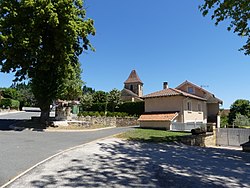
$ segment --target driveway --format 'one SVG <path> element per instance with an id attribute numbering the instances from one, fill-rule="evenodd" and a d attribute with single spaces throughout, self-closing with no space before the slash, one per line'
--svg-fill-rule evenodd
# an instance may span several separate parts
<path id="1" fill-rule="evenodd" d="M 169 187 L 191 188 L 210 187 L 250 187 L 250 153 L 244 153 L 240 151 L 210 148 L 193 147 L 182 145 L 176 145 L 133 142 L 124 141 L 114 138 L 110 138 L 99 141 L 96 141 L 66 152 L 57 156 L 38 166 L 26 174 L 15 181 L 7 187 L 19 188 L 36 187 L 44 187 L 48 188 L 61 187 L 115 187 L 119 188 L 146 187 L 152 188 Z"/>
<path id="2" fill-rule="evenodd" d="M 75 146 L 86 143 L 101 138 L 120 133 L 128 130 L 132 128 L 112 128 L 110 129 L 101 130 L 97 131 L 75 132 L 45 132 L 27 131 L 29 130 L 21 131 L 14 131 L 8 130 L 0 131 L 0 186 L 32 166 L 45 159 L 59 152 Z M 3 115 L 0 116 L 0 127 L 6 126 L 14 122 L 20 121 L 23 119 L 27 119 L 32 114 L 22 112 L 22 113 Z"/>

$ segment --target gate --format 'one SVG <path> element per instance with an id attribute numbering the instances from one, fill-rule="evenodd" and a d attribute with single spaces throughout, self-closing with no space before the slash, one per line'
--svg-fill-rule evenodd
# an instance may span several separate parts
<path id="1" fill-rule="evenodd" d="M 232 128 L 217 128 L 216 131 L 216 143 L 217 145 L 228 146 L 239 146 L 244 143 L 248 141 L 249 141 L 250 131 L 250 129 L 246 129 Z"/>

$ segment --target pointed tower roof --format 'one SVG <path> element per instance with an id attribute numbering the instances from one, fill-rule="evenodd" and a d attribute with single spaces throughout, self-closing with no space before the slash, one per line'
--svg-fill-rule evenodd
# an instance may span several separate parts
<path id="1" fill-rule="evenodd" d="M 124 83 L 124 84 L 133 83 L 139 83 L 143 84 L 143 83 L 140 79 L 135 70 L 132 70 L 128 78 Z"/>

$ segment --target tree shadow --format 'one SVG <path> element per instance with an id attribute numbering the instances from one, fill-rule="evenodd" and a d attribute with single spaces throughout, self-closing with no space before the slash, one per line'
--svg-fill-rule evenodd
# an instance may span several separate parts
<path id="1" fill-rule="evenodd" d="M 88 148 L 77 150 L 77 154 L 72 151 L 65 154 L 59 159 L 55 159 L 58 163 L 58 168 L 47 172 L 50 174 L 41 173 L 37 179 L 31 182 L 31 187 L 120 187 L 198 187 L 250 187 L 250 154 L 237 151 L 221 149 L 193 147 L 180 144 L 165 144 L 153 143 L 113 141 L 109 143 L 101 142 L 96 146 L 98 150 L 92 148 Z M 62 163 L 58 162 L 61 160 L 67 160 Z"/>
<path id="2" fill-rule="evenodd" d="M 17 129 L 13 129 L 12 127 L 13 125 L 17 125 L 24 122 L 23 120 L 7 119 L 0 119 L 0 131 L 14 131 L 12 130 L 18 131 L 22 131 L 23 129 L 21 128 Z"/>

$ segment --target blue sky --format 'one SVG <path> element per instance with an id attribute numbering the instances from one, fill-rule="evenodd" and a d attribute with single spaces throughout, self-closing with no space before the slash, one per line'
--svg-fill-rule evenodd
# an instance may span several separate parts
<path id="1" fill-rule="evenodd" d="M 203 1 L 195 0 L 191 1 L 183 0 L 168 1 L 166 0 L 159 0 L 155 1 L 151 0 L 86 0 L 85 5 L 87 9 L 87 16 L 95 20 L 96 36 L 90 38 L 94 47 L 96 48 L 96 52 L 87 51 L 80 58 L 83 70 L 82 79 L 86 82 L 87 86 L 100 90 L 109 91 L 114 88 L 121 89 L 131 70 L 135 69 L 141 79 L 144 83 L 144 95 L 162 89 L 162 82 L 168 81 L 170 87 L 175 87 L 187 79 L 197 85 L 206 85 L 210 87 L 204 88 L 211 92 L 224 101 L 224 105 L 221 107 L 228 108 L 237 99 L 249 99 L 250 88 L 248 84 L 250 80 L 249 74 L 250 70 L 249 56 L 245 56 L 243 52 L 237 51 L 244 43 L 246 39 L 238 37 L 233 33 L 226 30 L 226 23 L 223 23 L 216 27 L 209 17 L 203 17 L 199 11 L 197 6 Z M 11 85 L 12 75 L 4 74 L 0 73 L 0 87 L 3 86 L 7 87 Z"/>

